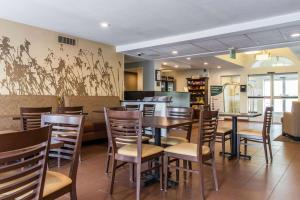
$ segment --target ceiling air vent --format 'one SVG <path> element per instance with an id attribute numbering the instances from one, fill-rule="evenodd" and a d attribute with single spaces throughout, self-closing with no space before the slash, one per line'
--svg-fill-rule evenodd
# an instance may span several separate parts
<path id="1" fill-rule="evenodd" d="M 74 39 L 62 36 L 58 36 L 58 42 L 60 43 L 67 44 L 75 46 L 76 44 L 76 40 Z"/>

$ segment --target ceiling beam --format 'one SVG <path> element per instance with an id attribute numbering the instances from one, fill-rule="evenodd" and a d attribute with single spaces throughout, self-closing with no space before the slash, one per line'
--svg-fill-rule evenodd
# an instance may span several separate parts
<path id="1" fill-rule="evenodd" d="M 167 37 L 151 40 L 134 43 L 116 46 L 116 52 L 122 52 L 139 49 L 157 46 L 160 45 L 165 45 L 193 40 L 200 39 L 212 38 L 216 38 L 220 36 L 224 36 L 238 33 L 241 34 L 245 33 L 248 31 L 258 30 L 267 28 L 280 27 L 288 25 L 292 25 L 296 24 L 300 22 L 300 12 L 290 13 L 291 14 L 282 15 L 261 19 L 235 24 L 219 27 L 214 28 L 196 32 Z"/>

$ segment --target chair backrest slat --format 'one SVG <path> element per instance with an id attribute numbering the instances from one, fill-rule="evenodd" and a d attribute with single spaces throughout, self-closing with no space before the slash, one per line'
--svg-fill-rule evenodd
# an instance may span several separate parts
<path id="1" fill-rule="evenodd" d="M 44 114 L 50 114 L 52 111 L 52 107 L 21 107 L 20 110 L 21 122 L 21 126 L 22 130 L 29 130 L 33 129 L 38 128 L 41 126 L 41 115 Z"/>
<path id="2" fill-rule="evenodd" d="M 140 104 L 133 104 L 131 105 L 125 105 L 126 110 L 129 111 L 139 111 L 140 109 Z"/>
<path id="3" fill-rule="evenodd" d="M 270 133 L 271 124 L 272 124 L 273 107 L 266 107 L 264 115 L 264 119 L 263 130 L 262 132 L 263 136 L 268 136 Z"/>
<path id="4" fill-rule="evenodd" d="M 138 151 L 138 158 L 141 158 L 142 128 L 142 112 L 140 111 L 121 111 L 111 110 L 108 108 L 104 108 L 105 114 L 106 124 L 109 141 L 109 142 L 112 146 L 114 154 L 116 152 L 118 147 L 117 144 L 121 143 L 124 144 L 130 144 L 134 143 L 137 144 Z M 136 139 L 132 140 L 132 136 L 136 136 Z"/>
<path id="5" fill-rule="evenodd" d="M 52 131 L 53 136 L 55 140 L 63 142 L 65 144 L 59 149 L 50 149 L 50 157 L 58 157 L 66 159 L 71 160 L 71 165 L 69 173 L 69 177 L 74 181 L 76 181 L 77 172 L 79 159 L 79 155 L 81 150 L 82 136 L 83 132 L 84 116 L 82 115 L 78 115 L 56 114 L 42 114 L 42 126 L 50 124 L 53 126 Z"/>
<path id="6" fill-rule="evenodd" d="M 57 109 L 57 113 L 59 114 L 63 114 L 78 115 L 82 115 L 83 113 L 83 106 L 75 106 L 71 107 L 58 107 Z"/>
<path id="7" fill-rule="evenodd" d="M 25 131 L 0 134 L 0 200 L 23 199 L 41 199 L 45 180 L 46 168 L 49 149 L 51 138 L 51 126 L 46 126 L 46 127 Z"/>
<path id="8" fill-rule="evenodd" d="M 198 145 L 198 157 L 199 159 L 202 155 L 202 147 L 203 145 L 207 145 L 210 149 L 210 153 L 214 153 L 215 147 L 215 142 L 216 134 L 218 123 L 218 111 L 206 111 L 202 110 L 200 111 L 199 120 L 199 126 Z"/>
<path id="9" fill-rule="evenodd" d="M 154 116 L 155 114 L 155 104 L 144 104 L 143 109 L 143 116 Z"/>

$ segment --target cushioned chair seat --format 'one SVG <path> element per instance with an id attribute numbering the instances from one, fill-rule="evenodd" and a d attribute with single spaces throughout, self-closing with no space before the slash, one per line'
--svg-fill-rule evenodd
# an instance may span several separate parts
<path id="1" fill-rule="evenodd" d="M 116 138 L 117 145 L 118 144 L 125 144 L 132 143 L 136 143 L 137 139 L 137 136 L 126 136 L 126 138 Z M 150 138 L 146 136 L 142 136 L 142 142 L 147 142 L 151 139 Z"/>
<path id="2" fill-rule="evenodd" d="M 238 132 L 237 134 L 245 136 L 254 137 L 262 137 L 262 132 L 258 130 L 250 129 L 243 129 L 245 130 L 238 131 Z"/>
<path id="3" fill-rule="evenodd" d="M 71 185 L 72 181 L 69 177 L 60 173 L 55 172 L 51 171 L 47 171 L 46 176 L 44 189 L 43 196 L 45 197 L 57 191 L 66 186 Z"/>
<path id="4" fill-rule="evenodd" d="M 142 144 L 142 158 L 145 157 L 153 155 L 159 153 L 163 152 L 165 150 L 162 147 L 148 144 Z M 137 145 L 135 144 L 128 144 L 130 145 L 126 145 L 118 149 L 118 154 L 126 156 L 137 157 Z"/>
<path id="5" fill-rule="evenodd" d="M 176 145 L 182 143 L 186 143 L 189 141 L 185 138 L 181 137 L 170 136 L 168 137 L 161 137 L 161 144 L 167 146 L 169 145 L 170 146 Z M 155 139 L 153 138 L 152 137 L 149 141 L 149 143 L 153 144 L 155 143 Z"/>
<path id="6" fill-rule="evenodd" d="M 177 145 L 168 147 L 163 150 L 166 152 L 173 153 L 183 155 L 192 156 L 196 157 L 197 155 L 197 144 L 191 143 L 182 143 Z M 210 152 L 210 148 L 207 146 L 202 146 L 202 155 L 208 155 Z"/>
<path id="7" fill-rule="evenodd" d="M 231 132 L 233 130 L 231 128 L 225 127 L 218 127 L 217 130 L 216 134 L 219 135 L 227 134 Z"/>

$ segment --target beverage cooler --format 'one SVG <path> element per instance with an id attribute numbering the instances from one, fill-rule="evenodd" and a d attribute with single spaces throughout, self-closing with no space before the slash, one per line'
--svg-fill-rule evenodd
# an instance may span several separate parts
<path id="1" fill-rule="evenodd" d="M 175 83 L 175 79 L 172 77 L 162 76 L 161 85 L 161 91 L 166 92 L 171 92 L 176 91 Z"/>

